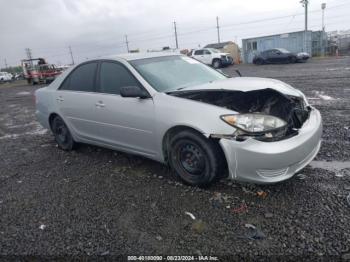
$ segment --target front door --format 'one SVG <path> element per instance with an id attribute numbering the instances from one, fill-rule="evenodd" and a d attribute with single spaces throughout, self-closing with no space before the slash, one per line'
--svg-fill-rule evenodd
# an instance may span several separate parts
<path id="1" fill-rule="evenodd" d="M 142 86 L 125 66 L 118 62 L 114 61 L 103 61 L 100 65 L 100 70 L 98 84 L 98 92 L 96 98 L 96 111 L 98 118 L 99 133 L 101 142 L 111 144 L 121 149 L 149 155 L 154 155 L 156 151 L 154 141 L 155 117 L 153 99 L 149 98 L 146 99 L 121 97 L 119 93 L 121 88 L 127 86 Z"/>

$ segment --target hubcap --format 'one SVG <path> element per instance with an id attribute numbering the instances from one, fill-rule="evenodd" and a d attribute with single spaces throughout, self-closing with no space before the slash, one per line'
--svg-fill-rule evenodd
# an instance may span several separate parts
<path id="1" fill-rule="evenodd" d="M 58 140 L 62 143 L 66 142 L 67 138 L 68 129 L 67 128 L 63 122 L 62 121 L 58 121 L 56 125 L 56 129 L 55 132 Z"/>
<path id="2" fill-rule="evenodd" d="M 192 174 L 197 175 L 201 174 L 205 168 L 205 162 L 203 153 L 201 149 L 195 145 L 190 143 L 186 143 L 181 146 L 179 150 L 179 161 L 184 170 Z"/>

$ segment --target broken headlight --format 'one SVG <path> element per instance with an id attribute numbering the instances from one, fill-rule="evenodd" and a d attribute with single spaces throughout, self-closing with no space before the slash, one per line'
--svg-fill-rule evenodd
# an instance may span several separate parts
<path id="1" fill-rule="evenodd" d="M 220 118 L 228 124 L 249 134 L 263 134 L 269 132 L 273 130 L 280 129 L 286 126 L 287 124 L 285 121 L 277 117 L 269 115 L 259 114 L 248 113 L 246 114 L 224 115 Z"/>

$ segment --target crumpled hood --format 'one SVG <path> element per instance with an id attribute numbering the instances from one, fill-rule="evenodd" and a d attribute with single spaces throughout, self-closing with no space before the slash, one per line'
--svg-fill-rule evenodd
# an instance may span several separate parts
<path id="1" fill-rule="evenodd" d="M 194 86 L 191 86 L 183 89 L 180 91 L 201 90 L 236 90 L 245 92 L 248 91 L 259 90 L 268 88 L 273 89 L 279 92 L 284 94 L 293 96 L 302 97 L 303 95 L 300 91 L 285 83 L 279 80 L 266 78 L 252 77 L 233 77 L 235 78 L 230 78 Z"/>

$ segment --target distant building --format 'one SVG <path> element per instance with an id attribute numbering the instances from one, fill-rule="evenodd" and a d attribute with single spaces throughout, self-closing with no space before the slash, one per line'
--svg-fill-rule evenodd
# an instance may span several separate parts
<path id="1" fill-rule="evenodd" d="M 245 39 L 242 40 L 243 58 L 244 63 L 252 63 L 254 56 L 258 53 L 269 49 L 278 48 L 284 48 L 292 52 L 298 53 L 299 52 L 306 52 L 314 56 L 321 55 L 323 49 L 321 48 L 326 48 L 326 34 L 322 34 L 322 31 L 300 31 L 296 32 L 293 32 L 281 34 L 258 37 Z M 323 47 L 322 46 L 322 37 L 323 39 Z"/>
<path id="2" fill-rule="evenodd" d="M 239 46 L 235 43 L 231 41 L 225 41 L 227 42 L 215 43 L 206 45 L 204 48 L 214 48 L 219 50 L 222 52 L 229 53 L 232 57 L 234 61 L 236 64 L 240 63 L 241 59 L 241 52 Z"/>
<path id="3" fill-rule="evenodd" d="M 338 50 L 338 55 L 350 55 L 350 30 L 344 30 L 342 31 L 335 31 L 327 32 L 329 45 L 328 46 L 328 53 L 331 55 L 335 55 Z"/>

